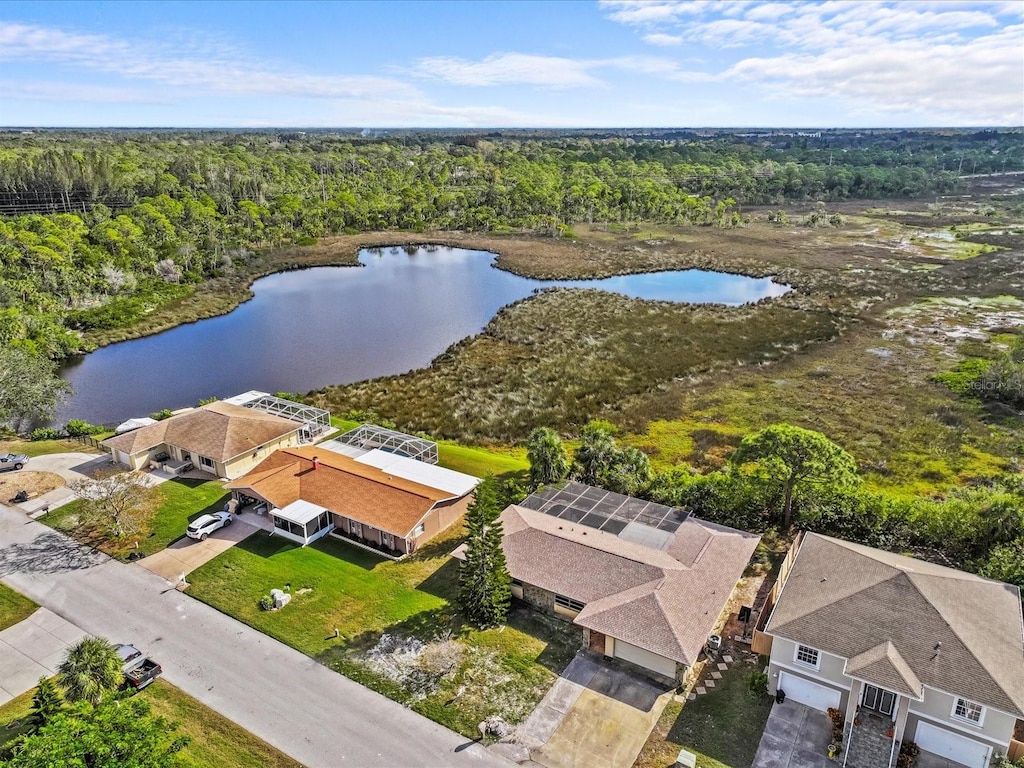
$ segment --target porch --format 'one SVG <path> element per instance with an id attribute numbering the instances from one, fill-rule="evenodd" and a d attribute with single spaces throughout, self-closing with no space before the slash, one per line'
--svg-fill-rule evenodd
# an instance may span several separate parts
<path id="1" fill-rule="evenodd" d="M 270 509 L 270 515 L 274 525 L 273 535 L 278 535 L 305 546 L 327 534 L 334 528 L 331 513 L 318 506 L 300 499 L 281 509 L 275 508 Z"/>
<path id="2" fill-rule="evenodd" d="M 845 757 L 843 763 L 846 768 L 890 768 L 895 765 L 909 711 L 910 697 L 854 678 L 847 706 L 845 728 Z"/>

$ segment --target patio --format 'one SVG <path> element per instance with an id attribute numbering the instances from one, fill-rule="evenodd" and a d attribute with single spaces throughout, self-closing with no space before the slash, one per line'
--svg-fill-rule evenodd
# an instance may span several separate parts
<path id="1" fill-rule="evenodd" d="M 770 714 L 751 768 L 831 768 L 842 764 L 842 752 L 835 761 L 828 758 L 827 749 L 831 734 L 831 727 L 827 717 L 824 713 L 793 701 L 781 704 L 775 703 Z"/>

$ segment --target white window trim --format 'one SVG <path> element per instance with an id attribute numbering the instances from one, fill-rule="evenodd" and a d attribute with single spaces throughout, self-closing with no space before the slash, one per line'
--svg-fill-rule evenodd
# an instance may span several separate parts
<path id="1" fill-rule="evenodd" d="M 982 729 L 986 714 L 986 708 L 985 706 L 961 696 L 953 696 L 953 705 L 950 716 L 954 721 Z M 980 708 L 980 712 L 979 719 L 975 721 L 969 718 L 963 717 L 957 714 L 957 707 L 960 702 L 970 705 L 973 705 Z"/>
<path id="2" fill-rule="evenodd" d="M 199 463 L 201 467 L 212 469 L 216 469 L 216 462 L 211 458 L 204 456 L 199 456 Z"/>
<path id="3" fill-rule="evenodd" d="M 812 647 L 797 643 L 794 651 L 793 662 L 801 667 L 808 669 L 820 670 L 822 652 L 819 650 Z M 809 651 L 813 651 L 816 655 L 817 662 L 814 665 L 799 658 L 800 650 L 805 649 Z"/>
<path id="4" fill-rule="evenodd" d="M 425 524 L 419 523 L 413 530 L 412 536 L 417 536 L 422 535 L 425 531 Z"/>

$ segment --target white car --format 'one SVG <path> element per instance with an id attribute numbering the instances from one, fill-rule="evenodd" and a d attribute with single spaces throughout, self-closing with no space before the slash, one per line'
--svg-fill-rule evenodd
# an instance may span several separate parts
<path id="1" fill-rule="evenodd" d="M 206 540 L 209 534 L 223 527 L 229 526 L 232 521 L 232 516 L 229 512 L 223 511 L 220 511 L 209 514 L 203 515 L 191 522 L 185 532 L 188 537 L 202 541 Z"/>

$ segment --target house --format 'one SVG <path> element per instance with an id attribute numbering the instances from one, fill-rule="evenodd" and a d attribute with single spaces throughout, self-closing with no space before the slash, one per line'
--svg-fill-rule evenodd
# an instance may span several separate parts
<path id="1" fill-rule="evenodd" d="M 149 467 L 154 462 L 174 468 L 190 462 L 197 468 L 220 477 L 231 479 L 242 475 L 279 448 L 298 445 L 306 425 L 301 422 L 253 408 L 222 401 L 217 401 L 115 436 L 102 442 L 110 450 L 114 460 L 135 470 Z"/>
<path id="2" fill-rule="evenodd" d="M 355 456 L 343 455 L 320 445 L 279 449 L 246 474 L 227 485 L 241 504 L 266 503 L 274 522 L 276 534 L 305 545 L 329 533 L 356 541 L 398 555 L 410 553 L 456 521 L 465 512 L 479 479 L 380 449 L 361 451 Z"/>
<path id="3" fill-rule="evenodd" d="M 914 741 L 922 750 L 970 768 L 987 768 L 993 755 L 1006 753 L 1018 718 L 1024 716 L 1024 633 L 1019 588 L 956 570 L 809 532 L 804 537 L 764 630 L 771 638 L 769 684 L 772 694 L 782 689 L 787 699 L 821 710 L 836 708 L 845 713 L 845 764 L 894 765 L 902 741 Z M 875 758 L 865 763 L 861 753 L 872 748 L 889 761 Z"/>
<path id="4" fill-rule="evenodd" d="M 699 520 L 682 510 L 572 482 L 546 488 L 502 511 L 503 545 L 515 597 L 542 611 L 564 618 L 582 630 L 584 644 L 595 652 L 630 663 L 652 677 L 681 682 L 704 647 L 759 541 L 758 536 Z"/>

